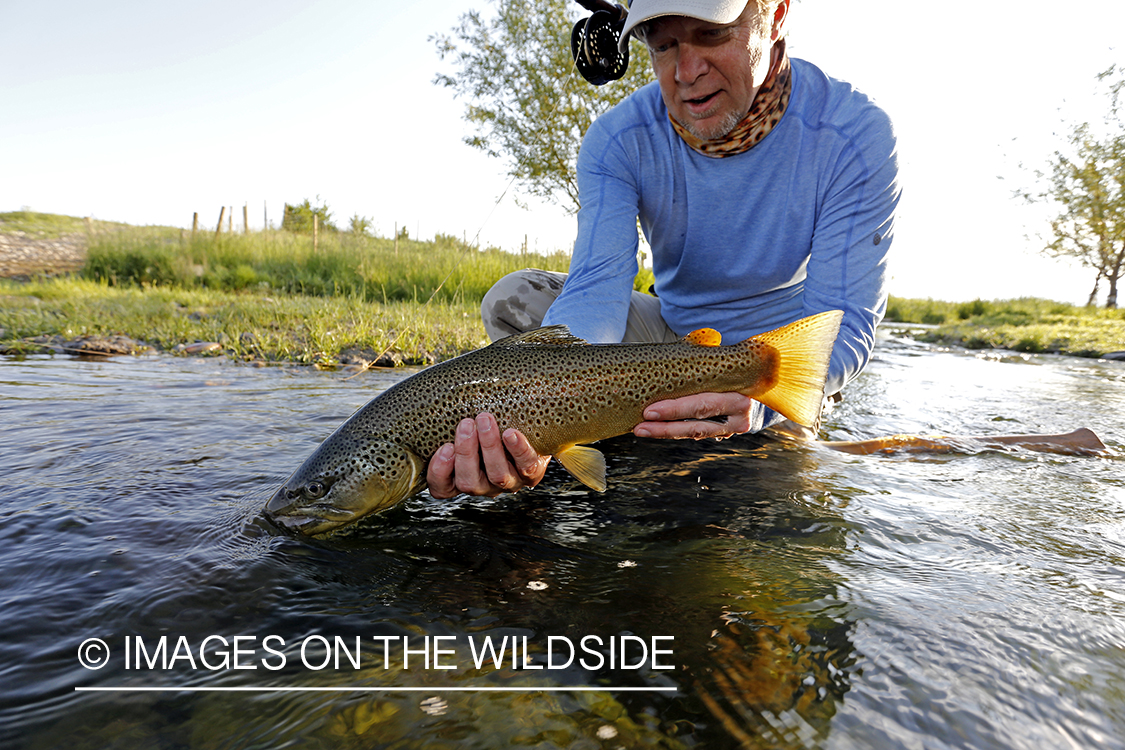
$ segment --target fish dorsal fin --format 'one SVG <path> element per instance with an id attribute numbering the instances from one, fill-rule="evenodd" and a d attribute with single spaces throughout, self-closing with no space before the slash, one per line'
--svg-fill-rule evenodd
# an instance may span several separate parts
<path id="1" fill-rule="evenodd" d="M 714 329 L 708 328 L 702 328 L 691 332 L 682 338 L 682 340 L 695 345 L 713 347 L 720 345 L 722 338 L 720 332 Z"/>
<path id="2" fill-rule="evenodd" d="M 606 481 L 606 465 L 604 455 L 599 451 L 588 446 L 572 445 L 557 452 L 556 456 L 565 468 L 577 479 L 585 485 L 599 492 L 604 492 L 607 486 Z"/>
<path id="3" fill-rule="evenodd" d="M 503 347 L 532 345 L 535 346 L 549 346 L 576 345 L 589 344 L 584 340 L 570 333 L 568 326 L 560 324 L 543 327 L 516 334 L 494 341 L 490 346 Z"/>

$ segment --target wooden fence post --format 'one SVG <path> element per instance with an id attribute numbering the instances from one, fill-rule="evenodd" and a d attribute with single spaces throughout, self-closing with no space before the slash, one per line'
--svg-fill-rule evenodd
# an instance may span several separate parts
<path id="1" fill-rule="evenodd" d="M 226 207 L 221 207 L 220 214 L 217 225 L 215 236 L 215 239 L 217 242 L 220 236 L 225 215 Z"/>
<path id="2" fill-rule="evenodd" d="M 243 211 L 244 229 L 244 234 L 247 234 L 249 232 L 248 221 L 248 204 L 244 203 Z"/>
<path id="3" fill-rule="evenodd" d="M 228 216 L 228 234 L 233 234 L 233 215 L 234 211 L 233 206 L 230 209 L 230 213 Z"/>
<path id="4" fill-rule="evenodd" d="M 196 233 L 198 229 L 198 212 L 193 212 L 193 217 L 191 239 L 194 244 Z"/>

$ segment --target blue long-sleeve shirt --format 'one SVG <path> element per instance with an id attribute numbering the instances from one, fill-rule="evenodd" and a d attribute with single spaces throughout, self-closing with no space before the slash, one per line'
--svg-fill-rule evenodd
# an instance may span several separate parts
<path id="1" fill-rule="evenodd" d="M 793 59 L 793 90 L 784 117 L 762 141 L 745 153 L 716 159 L 694 152 L 673 130 L 656 83 L 645 86 L 596 120 L 584 137 L 577 166 L 581 207 L 573 256 L 564 290 L 547 314 L 544 324 L 567 323 L 574 334 L 594 343 L 621 341 L 637 264 L 637 219 L 653 251 L 653 269 L 663 317 L 680 336 L 703 326 L 718 329 L 729 344 L 818 312 L 836 308 L 845 312 L 832 357 L 825 393 L 835 393 L 867 364 L 886 305 L 886 258 L 893 235 L 893 218 L 900 194 L 895 139 L 888 116 L 866 96 L 801 59 Z"/>

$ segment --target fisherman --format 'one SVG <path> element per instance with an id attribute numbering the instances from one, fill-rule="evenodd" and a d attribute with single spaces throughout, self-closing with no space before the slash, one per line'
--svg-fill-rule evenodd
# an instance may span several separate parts
<path id="1" fill-rule="evenodd" d="M 866 96 L 807 62 L 789 58 L 783 33 L 791 0 L 632 0 L 621 38 L 623 48 L 633 34 L 647 46 L 657 82 L 641 88 L 593 123 L 584 138 L 577 165 L 581 209 L 569 276 L 529 268 L 501 279 L 486 296 L 481 309 L 486 330 L 493 340 L 542 325 L 567 324 L 572 333 L 592 343 L 670 341 L 702 327 L 718 328 L 726 342 L 736 342 L 820 311 L 839 309 L 845 314 L 832 356 L 825 392 L 833 395 L 860 372 L 870 358 L 876 327 L 886 310 L 886 263 L 900 193 L 895 140 L 889 117 Z M 490 413 L 460 423 L 454 444 L 445 444 L 430 461 L 427 478 L 431 495 L 441 498 L 463 493 L 490 496 L 539 483 L 550 457 L 537 455 L 518 430 L 501 431 Z M 651 404 L 634 433 L 645 438 L 723 437 L 765 429 L 783 420 L 779 414 L 740 394 L 705 393 Z M 656 297 L 631 290 L 637 269 L 638 221 L 652 249 Z"/>

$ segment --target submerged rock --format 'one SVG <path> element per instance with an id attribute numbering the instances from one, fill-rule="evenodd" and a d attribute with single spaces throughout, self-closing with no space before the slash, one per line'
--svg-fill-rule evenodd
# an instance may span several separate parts
<path id="1" fill-rule="evenodd" d="M 404 364 L 401 355 L 396 352 L 377 352 L 369 347 L 349 347 L 339 353 L 338 362 L 342 365 L 360 371 L 375 367 L 391 368 Z"/>
<path id="2" fill-rule="evenodd" d="M 191 344 L 181 344 L 174 348 L 176 352 L 189 355 L 207 354 L 221 350 L 221 345 L 217 342 L 196 342 Z"/>
<path id="3" fill-rule="evenodd" d="M 82 356 L 87 355 L 103 356 L 134 355 L 148 350 L 150 347 L 145 343 L 124 335 L 109 335 L 93 334 L 70 339 L 59 336 L 42 336 L 30 339 L 29 343 L 54 351 Z"/>

